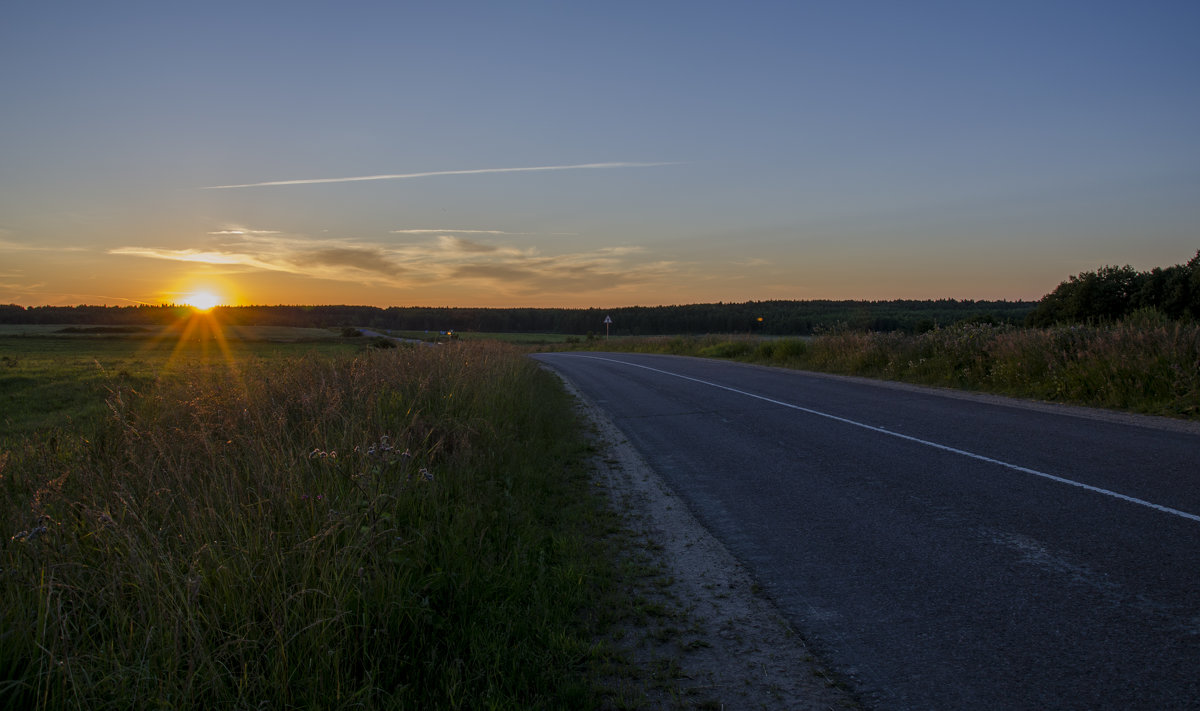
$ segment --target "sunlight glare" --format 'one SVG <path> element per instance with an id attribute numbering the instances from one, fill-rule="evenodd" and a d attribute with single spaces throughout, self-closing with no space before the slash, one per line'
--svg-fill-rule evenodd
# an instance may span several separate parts
<path id="1" fill-rule="evenodd" d="M 194 308 L 201 311 L 207 311 L 220 304 L 220 298 L 211 292 L 205 291 L 197 291 L 187 295 L 185 303 Z"/>

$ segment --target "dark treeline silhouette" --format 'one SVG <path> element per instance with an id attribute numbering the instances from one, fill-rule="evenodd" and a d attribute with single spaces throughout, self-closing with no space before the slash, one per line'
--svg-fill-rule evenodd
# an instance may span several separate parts
<path id="1" fill-rule="evenodd" d="M 359 327 L 397 330 L 604 334 L 606 317 L 612 318 L 612 335 L 735 333 L 741 332 L 774 335 L 804 335 L 831 329 L 920 332 L 962 321 L 997 323 L 1022 323 L 1035 306 L 1035 302 L 1007 301 L 943 300 L 845 301 L 761 301 L 644 307 L 636 306 L 608 309 L 411 307 L 329 306 L 258 306 L 216 307 L 212 312 L 223 323 L 234 325 L 262 325 L 308 327 Z M 112 307 L 98 306 L 38 306 L 0 305 L 0 323 L 125 326 L 171 325 L 190 313 L 190 308 L 172 305 Z"/>
<path id="2" fill-rule="evenodd" d="M 1040 300 L 1027 319 L 1031 326 L 1044 326 L 1063 323 L 1100 323 L 1116 321 L 1142 309 L 1150 309 L 1169 319 L 1180 320 L 1200 320 L 1200 249 L 1195 256 L 1185 264 L 1139 272 L 1127 265 L 1122 267 L 1110 266 L 1072 276 Z"/>
<path id="3" fill-rule="evenodd" d="M 874 301 L 784 300 L 599 309 L 541 308 L 387 307 L 341 305 L 216 307 L 212 312 L 221 322 L 233 325 L 263 325 L 324 328 L 345 327 L 424 331 L 462 331 L 582 334 L 604 334 L 606 317 L 612 318 L 612 335 L 655 335 L 747 332 L 768 335 L 805 335 L 833 329 L 921 332 L 962 322 L 1045 326 L 1064 323 L 1112 322 L 1144 308 L 1171 320 L 1200 320 L 1200 250 L 1185 264 L 1139 272 L 1128 266 L 1108 266 L 1071 276 L 1039 301 L 909 300 Z M 191 313 L 190 307 L 177 305 L 103 306 L 24 306 L 0 304 L 0 324 L 24 324 L 118 326 L 165 326 L 175 324 Z"/>

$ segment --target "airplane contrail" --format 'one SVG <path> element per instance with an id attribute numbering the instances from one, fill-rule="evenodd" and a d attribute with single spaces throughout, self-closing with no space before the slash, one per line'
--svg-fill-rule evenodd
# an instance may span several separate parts
<path id="1" fill-rule="evenodd" d="M 400 174 L 392 174 L 331 178 L 301 179 L 211 186 L 207 186 L 201 189 L 226 189 L 277 186 L 404 179 L 454 175 L 465 175 L 570 170 L 664 166 L 679 164 L 674 162 L 609 162 L 601 163 L 507 168 L 491 168 L 424 172 Z"/>

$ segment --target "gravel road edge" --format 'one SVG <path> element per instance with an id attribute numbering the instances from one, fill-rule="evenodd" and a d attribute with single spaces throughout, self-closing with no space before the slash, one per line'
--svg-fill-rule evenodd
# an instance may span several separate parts
<path id="1" fill-rule="evenodd" d="M 688 508 L 646 462 L 616 426 L 567 379 L 555 371 L 591 427 L 598 453 L 595 459 L 595 476 L 631 535 L 628 555 L 639 557 L 641 567 L 657 573 L 631 582 L 653 614 L 616 630 L 607 643 L 645 673 L 634 679 L 613 679 L 618 708 L 737 709 L 793 709 L 801 711 L 860 708 L 851 693 L 814 655 L 764 594 L 745 567 L 699 523 Z"/>

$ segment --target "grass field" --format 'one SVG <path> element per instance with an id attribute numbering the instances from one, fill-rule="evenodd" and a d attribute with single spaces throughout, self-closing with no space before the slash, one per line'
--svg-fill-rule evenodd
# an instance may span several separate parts
<path id="1" fill-rule="evenodd" d="M 173 343 L 187 327 L 187 321 L 170 327 L 148 326 L 57 325 L 33 324 L 0 324 L 0 336 L 33 336 L 71 338 L 87 337 L 98 340 L 115 339 L 169 340 Z M 225 326 L 221 334 L 229 341 L 300 342 L 327 341 L 338 337 L 340 330 L 334 329 L 275 326 Z M 196 328 L 193 333 L 199 336 L 200 330 Z"/>
<path id="2" fill-rule="evenodd" d="M 612 557 L 604 546 L 614 520 L 589 481 L 588 445 L 561 385 L 515 348 L 492 341 L 461 342 L 449 347 L 375 349 L 353 339 L 301 344 L 251 340 L 43 337 L 0 337 L 0 392 L 6 410 L 0 448 L 0 707 L 42 709 L 212 708 L 363 709 L 448 708 L 586 708 L 594 704 L 595 635 L 612 589 Z"/>
<path id="3" fill-rule="evenodd" d="M 105 408 L 104 396 L 115 387 L 141 385 L 160 377 L 206 367 L 238 367 L 247 362 L 275 359 L 309 352 L 353 353 L 364 345 L 338 338 L 328 330 L 261 327 L 223 332 L 221 341 L 200 330 L 183 339 L 181 330 L 153 328 L 132 332 L 93 331 L 95 327 L 33 326 L 7 326 L 0 328 L 0 443 L 7 437 L 32 433 L 54 427 L 83 426 Z"/>

